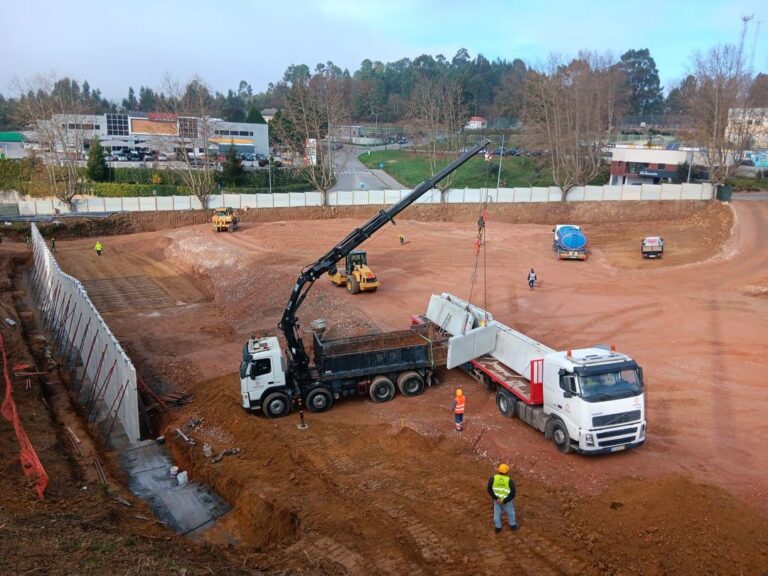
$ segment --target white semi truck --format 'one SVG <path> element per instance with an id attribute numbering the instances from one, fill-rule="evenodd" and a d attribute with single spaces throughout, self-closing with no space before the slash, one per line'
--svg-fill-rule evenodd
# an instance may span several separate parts
<path id="1" fill-rule="evenodd" d="M 645 402 L 642 368 L 629 356 L 601 347 L 556 351 L 493 319 L 491 314 L 450 294 L 432 295 L 426 316 L 413 317 L 413 323 L 428 322 L 435 324 L 451 334 L 458 335 L 481 326 L 495 329 L 495 344 L 489 353 L 478 354 L 474 359 L 462 365 L 464 370 L 496 393 L 497 408 L 506 417 L 516 417 L 542 432 L 564 453 L 573 450 L 587 455 L 614 452 L 643 445 L 646 434 Z M 466 312 L 470 313 L 473 320 L 457 325 L 450 320 Z"/>

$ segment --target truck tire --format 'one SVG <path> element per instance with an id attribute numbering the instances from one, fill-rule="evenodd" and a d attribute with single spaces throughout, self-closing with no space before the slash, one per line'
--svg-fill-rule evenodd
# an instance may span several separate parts
<path id="1" fill-rule="evenodd" d="M 310 412 L 316 412 L 314 413 L 325 412 L 331 408 L 333 401 L 332 393 L 324 388 L 315 388 L 308 393 L 305 400 L 305 404 Z"/>
<path id="2" fill-rule="evenodd" d="M 352 275 L 347 276 L 347 287 L 348 291 L 352 294 L 358 294 L 360 291 L 359 283 L 357 279 Z"/>
<path id="3" fill-rule="evenodd" d="M 571 448 L 570 439 L 567 428 L 563 422 L 556 419 L 551 426 L 551 436 L 555 445 L 560 452 L 564 454 L 570 452 Z"/>
<path id="4" fill-rule="evenodd" d="M 376 403 L 386 402 L 392 399 L 395 394 L 395 386 L 391 380 L 384 376 L 378 376 L 372 380 L 369 390 L 369 395 L 372 401 Z"/>
<path id="5" fill-rule="evenodd" d="M 404 396 L 416 396 L 423 393 L 425 385 L 423 378 L 416 371 L 407 371 L 409 372 L 404 372 L 399 375 L 397 381 L 397 387 Z"/>
<path id="6" fill-rule="evenodd" d="M 275 392 L 268 395 L 262 404 L 262 408 L 265 415 L 269 418 L 277 418 L 285 416 L 291 412 L 291 404 L 287 395 L 282 392 Z"/>
<path id="7" fill-rule="evenodd" d="M 496 396 L 496 403 L 500 413 L 505 417 L 510 418 L 514 417 L 515 413 L 515 399 L 507 390 L 499 389 Z"/>

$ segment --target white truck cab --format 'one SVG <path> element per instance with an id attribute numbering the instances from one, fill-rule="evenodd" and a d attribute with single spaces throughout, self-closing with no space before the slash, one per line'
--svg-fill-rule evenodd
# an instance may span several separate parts
<path id="1" fill-rule="evenodd" d="M 550 416 L 551 427 L 550 432 L 559 448 L 564 451 L 573 448 L 585 453 L 613 452 L 641 444 L 645 441 L 646 423 L 642 370 L 629 356 L 601 348 L 588 348 L 555 353 L 545 355 L 543 372 L 544 398 L 543 412 Z M 561 446 L 556 435 L 565 431 L 570 439 L 569 446 Z M 562 430 L 558 423 L 562 422 L 567 430 Z"/>
<path id="2" fill-rule="evenodd" d="M 287 395 L 286 364 L 276 337 L 268 337 L 259 339 L 251 338 L 244 344 L 240 372 L 242 407 L 247 410 L 257 410 L 263 408 L 262 404 L 268 394 L 274 391 L 280 393 L 279 402 L 289 402 L 289 395 Z M 279 409 L 279 405 L 272 408 Z"/>

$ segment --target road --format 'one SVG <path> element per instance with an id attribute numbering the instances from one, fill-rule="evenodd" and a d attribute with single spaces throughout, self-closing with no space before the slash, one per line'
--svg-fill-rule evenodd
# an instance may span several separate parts
<path id="1" fill-rule="evenodd" d="M 330 191 L 346 191 L 366 189 L 371 190 L 402 189 L 407 188 L 387 175 L 381 170 L 370 170 L 358 160 L 357 156 L 366 151 L 378 151 L 385 147 L 368 148 L 346 144 L 340 150 L 334 151 L 334 164 L 337 175 L 337 185 Z"/>

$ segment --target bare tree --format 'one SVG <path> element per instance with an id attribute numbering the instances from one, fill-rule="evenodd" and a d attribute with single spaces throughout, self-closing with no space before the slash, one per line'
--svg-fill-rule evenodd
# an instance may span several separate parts
<path id="1" fill-rule="evenodd" d="M 701 147 L 709 169 L 710 179 L 713 184 L 721 184 L 736 170 L 744 151 L 749 147 L 755 128 L 763 118 L 753 117 L 761 111 L 747 108 L 751 80 L 744 69 L 743 60 L 739 48 L 733 45 L 721 45 L 712 48 L 706 53 L 696 52 L 693 57 L 693 75 L 696 85 L 689 95 L 686 104 L 688 115 L 688 135 L 692 142 Z"/>
<path id="2" fill-rule="evenodd" d="M 445 150 L 454 151 L 458 148 L 460 133 L 466 117 L 466 111 L 462 98 L 462 90 L 459 82 L 445 78 L 430 78 L 423 74 L 414 87 L 409 104 L 408 118 L 412 130 L 424 141 L 429 159 L 430 175 L 433 176 L 447 163 L 439 161 Z M 453 181 L 453 173 L 441 182 L 440 190 L 443 191 L 450 187 Z"/>
<path id="3" fill-rule="evenodd" d="M 565 65 L 558 57 L 552 56 L 545 70 L 529 71 L 526 87 L 524 135 L 532 146 L 548 150 L 551 171 L 554 182 L 561 190 L 561 200 L 565 200 L 570 189 L 575 186 L 586 185 L 599 174 L 602 163 L 603 149 L 609 141 L 614 127 L 613 122 L 622 104 L 621 73 L 611 62 L 611 57 L 582 52 L 578 58 Z"/>
<path id="4" fill-rule="evenodd" d="M 333 66 L 319 68 L 312 78 L 294 76 L 284 107 L 277 122 L 272 123 L 277 141 L 290 150 L 293 156 L 303 159 L 298 169 L 306 179 L 321 193 L 323 206 L 327 201 L 327 191 L 336 184 L 333 153 L 331 142 L 334 125 L 340 125 L 346 115 L 345 100 L 345 86 L 341 76 L 341 71 Z"/>
<path id="5" fill-rule="evenodd" d="M 164 81 L 163 91 L 166 95 L 164 107 L 168 120 L 175 121 L 176 125 L 171 124 L 169 138 L 157 139 L 157 146 L 176 160 L 169 164 L 191 192 L 200 202 L 204 208 L 208 208 L 208 199 L 216 185 L 215 176 L 217 165 L 215 157 L 211 157 L 214 132 L 214 100 L 206 84 L 196 76 L 183 87 L 167 75 Z"/>
<path id="6" fill-rule="evenodd" d="M 20 122 L 29 127 L 38 145 L 50 188 L 54 196 L 72 209 L 74 197 L 81 191 L 80 161 L 84 158 L 84 144 L 93 137 L 95 128 L 88 114 L 89 103 L 82 97 L 78 83 L 68 78 L 58 78 L 52 76 L 38 76 L 25 81 L 14 79 L 14 89 L 19 95 L 17 110 Z"/>

